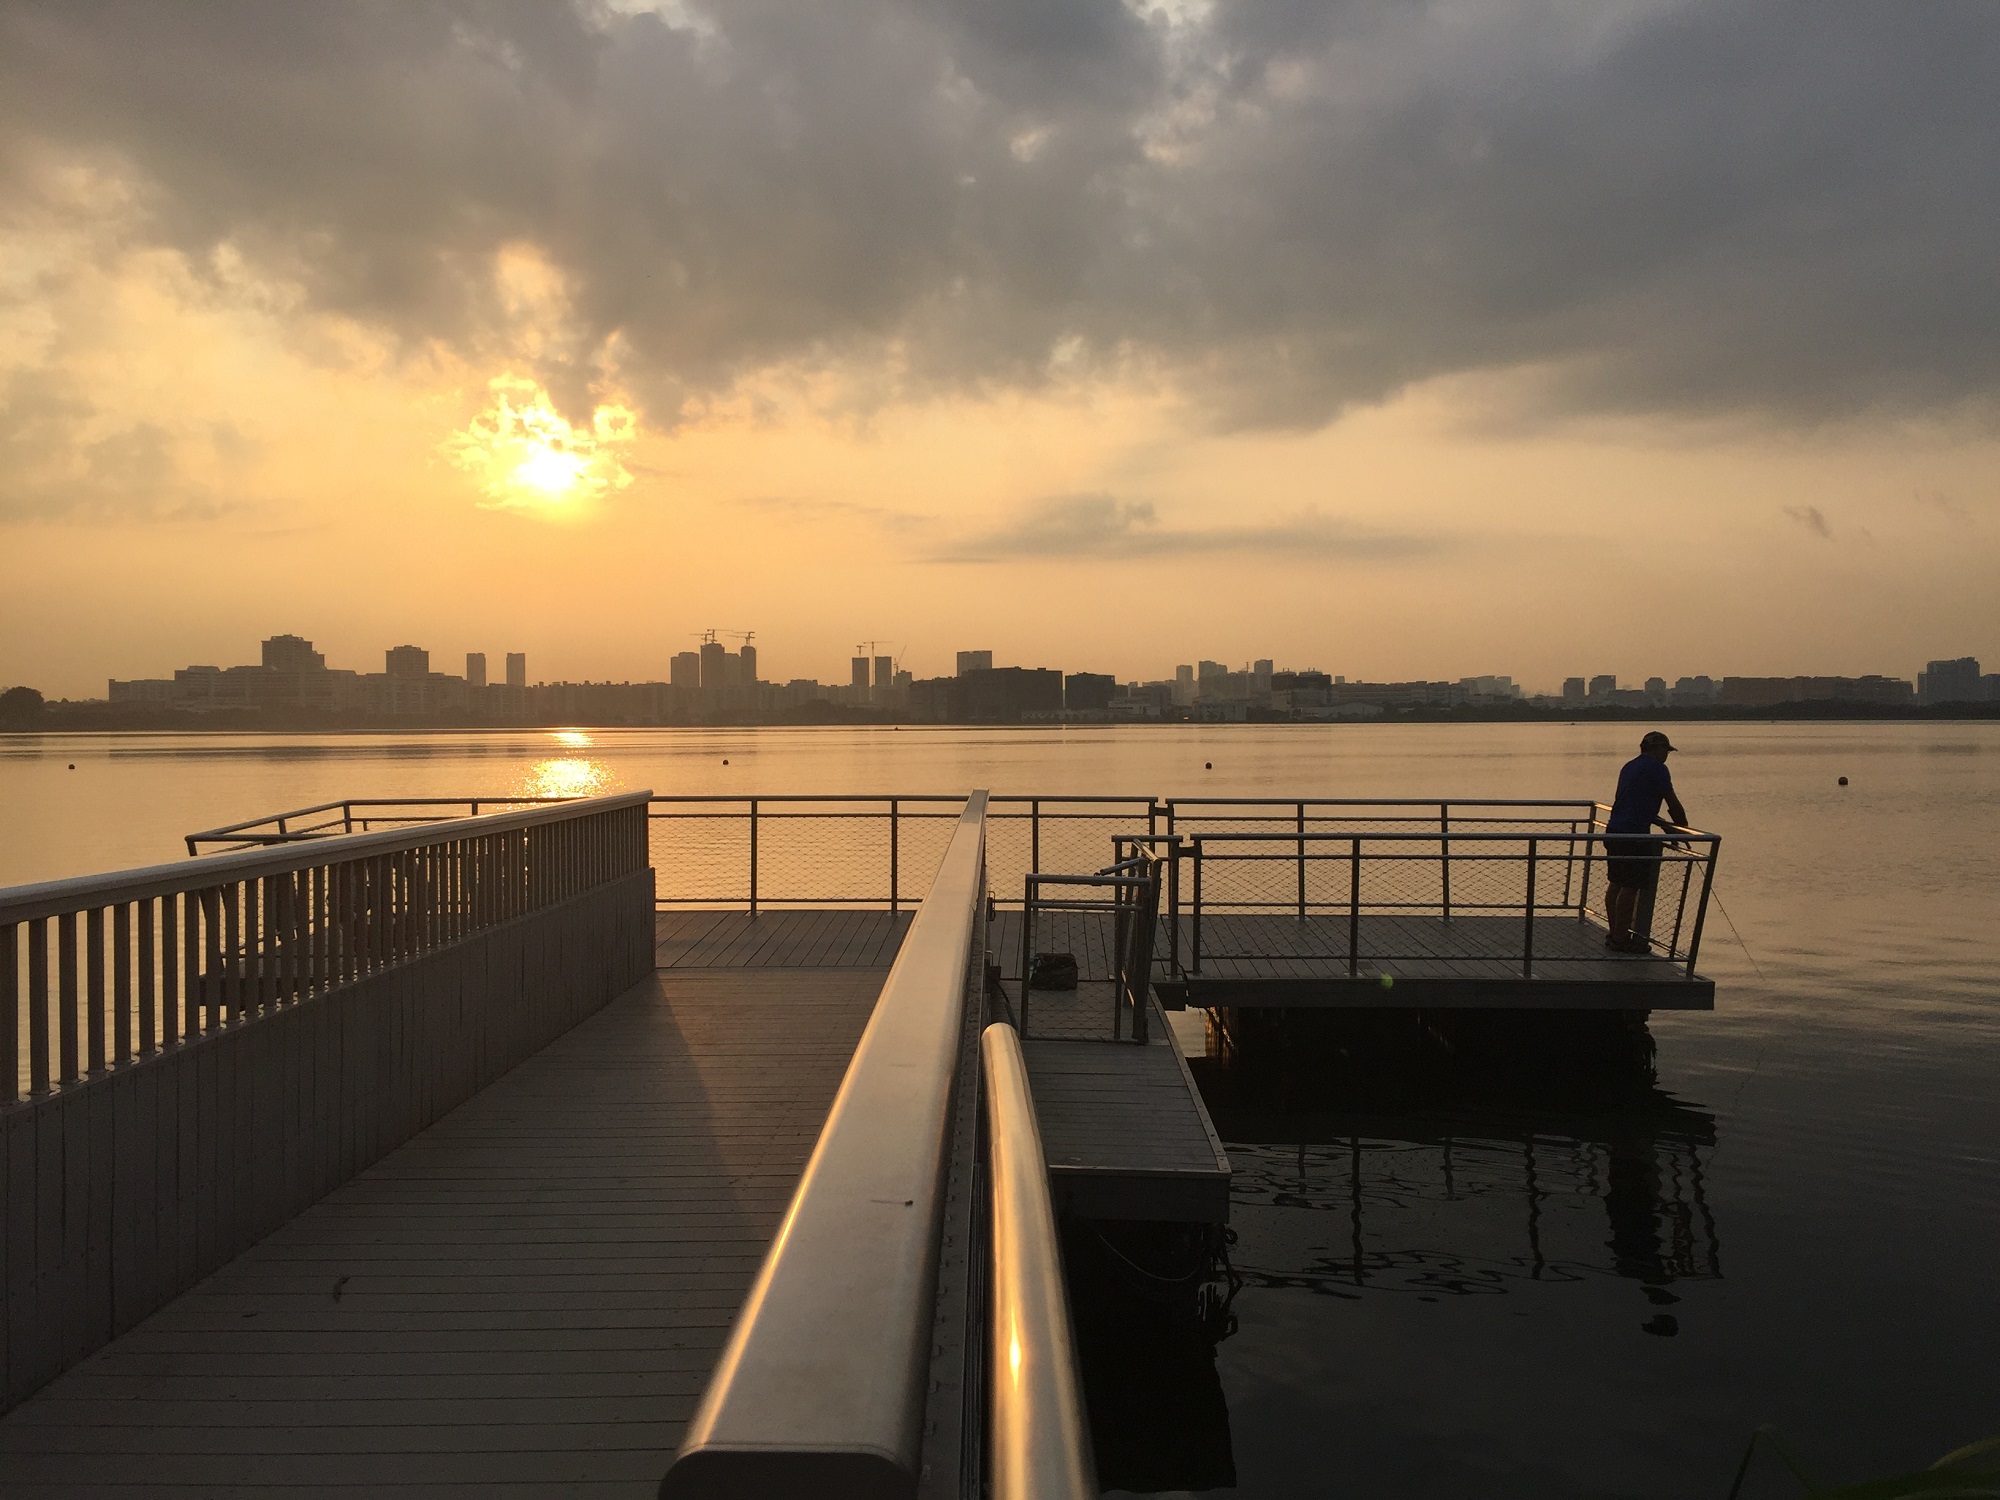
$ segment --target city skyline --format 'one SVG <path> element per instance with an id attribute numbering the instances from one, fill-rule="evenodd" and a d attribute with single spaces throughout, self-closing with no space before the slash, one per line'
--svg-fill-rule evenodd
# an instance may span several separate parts
<path id="1" fill-rule="evenodd" d="M 0 330 L 0 680 L 87 694 L 145 640 L 169 663 L 214 659 L 286 616 L 347 661 L 391 635 L 455 654 L 509 640 L 559 675 L 649 676 L 675 620 L 745 624 L 801 646 L 796 672 L 837 678 L 848 640 L 989 641 L 1023 662 L 1085 654 L 1123 675 L 1201 656 L 1249 660 L 1269 646 L 1385 680 L 1498 670 L 1546 688 L 1570 673 L 1890 673 L 1956 651 L 2000 657 L 1990 590 L 2000 562 L 2000 303 L 1992 291 L 2000 17 L 1955 7 L 1844 10 L 1802 45 L 1797 16 L 1679 2 L 1569 15 L 1564 7 L 1360 8 L 1265 16 L 1261 6 L 1091 6 L 1030 16 L 852 0 L 785 14 L 672 4 L 360 8 L 335 0 L 291 9 L 0 7 L 0 251 L 10 269 Z M 1143 651 L 1114 600 L 1151 600 Z"/>
<path id="2" fill-rule="evenodd" d="M 1540 691 L 1501 673 L 1387 683 L 1261 657 L 1236 668 L 1210 658 L 1175 665 L 1170 676 L 1151 678 L 998 662 L 993 648 L 955 649 L 953 673 L 921 678 L 873 639 L 855 643 L 847 682 L 765 673 L 752 630 L 724 631 L 700 631 L 700 649 L 675 652 L 666 672 L 637 680 L 530 679 L 526 652 L 506 652 L 503 681 L 489 681 L 485 652 L 466 652 L 463 675 L 433 668 L 429 649 L 410 642 L 384 648 L 381 672 L 360 671 L 331 662 L 312 640 L 287 632 L 263 639 L 258 663 L 186 665 L 168 677 L 109 679 L 106 698 L 60 699 L 70 710 L 108 709 L 112 714 L 295 714 L 408 721 L 529 722 L 552 716 L 620 722 L 694 722 L 721 716 L 751 721 L 792 720 L 815 704 L 930 722 L 1000 722 L 1050 717 L 1105 719 L 1365 716 L 1387 712 L 1523 705 L 1554 710 L 1759 708 L 1789 703 L 1845 704 L 1873 709 L 2000 703 L 2000 674 L 1983 673 L 1977 657 L 1931 659 L 1913 678 L 1893 675 L 1649 676 L 1636 686 L 1609 674 L 1566 676 L 1557 692 Z M 22 690 L 0 684 L 16 719 Z"/>

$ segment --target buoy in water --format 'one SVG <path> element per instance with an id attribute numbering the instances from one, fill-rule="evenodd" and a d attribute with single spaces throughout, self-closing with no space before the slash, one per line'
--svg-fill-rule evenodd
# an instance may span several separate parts
<path id="1" fill-rule="evenodd" d="M 1849 784 L 1848 778 L 1845 776 L 1838 777 L 1838 784 L 1844 787 Z"/>
<path id="2" fill-rule="evenodd" d="M 723 758 L 721 762 L 725 766 L 729 764 L 729 760 L 727 758 Z"/>
<path id="3" fill-rule="evenodd" d="M 1212 762 L 1205 762 L 1204 765 L 1205 770 L 1212 770 L 1213 766 Z"/>

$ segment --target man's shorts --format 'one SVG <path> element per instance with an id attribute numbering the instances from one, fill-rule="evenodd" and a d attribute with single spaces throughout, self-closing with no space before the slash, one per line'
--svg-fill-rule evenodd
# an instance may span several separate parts
<path id="1" fill-rule="evenodd" d="M 1651 888 L 1657 883 L 1661 862 L 1662 843 L 1652 839 L 1608 838 L 1605 843 L 1609 884 L 1626 888 L 1642 890 Z"/>

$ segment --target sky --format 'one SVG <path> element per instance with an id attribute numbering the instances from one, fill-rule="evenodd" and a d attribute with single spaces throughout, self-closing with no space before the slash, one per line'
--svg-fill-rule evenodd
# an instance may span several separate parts
<path id="1" fill-rule="evenodd" d="M 113 3 L 0 4 L 0 680 L 74 698 L 190 663 L 250 662 L 266 634 L 307 635 L 339 666 L 379 671 L 384 647 L 412 641 L 454 671 L 465 651 L 528 651 L 531 679 L 653 680 L 706 629 L 755 631 L 764 676 L 841 681 L 858 642 L 925 677 L 982 646 L 1002 662 L 1154 679 L 1197 657 L 1392 679 L 1506 673 L 1539 690 L 1570 675 L 1916 673 L 1929 658 L 2000 654 L 2000 6 L 1647 0 L 873 0 Z"/>

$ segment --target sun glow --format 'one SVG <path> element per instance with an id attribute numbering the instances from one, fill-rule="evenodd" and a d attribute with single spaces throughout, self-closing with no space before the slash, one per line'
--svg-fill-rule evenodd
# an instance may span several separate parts
<path id="1" fill-rule="evenodd" d="M 621 405 L 597 406 L 588 425 L 575 425 L 554 408 L 545 389 L 534 381 L 508 375 L 490 381 L 491 404 L 442 444 L 447 459 L 476 480 L 488 507 L 547 512 L 572 509 L 580 502 L 599 499 L 634 482 L 618 455 L 637 435 L 636 415 Z"/>

